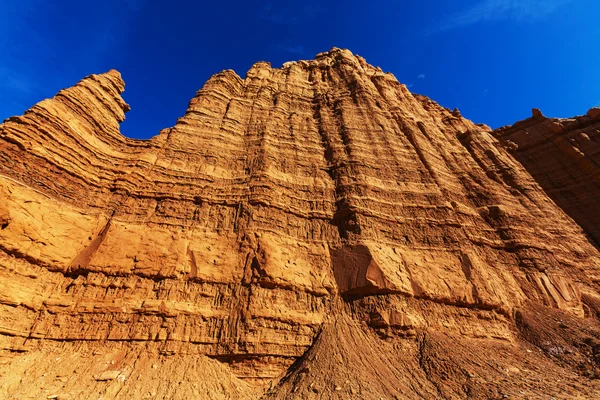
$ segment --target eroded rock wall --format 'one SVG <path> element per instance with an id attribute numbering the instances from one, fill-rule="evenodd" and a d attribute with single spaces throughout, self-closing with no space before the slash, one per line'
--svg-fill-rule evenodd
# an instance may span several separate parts
<path id="1" fill-rule="evenodd" d="M 600 200 L 600 108 L 591 108 L 586 115 L 567 119 L 547 118 L 538 110 L 534 110 L 532 117 L 510 126 L 497 129 L 494 134 L 509 145 L 513 155 L 537 181 L 551 198 L 576 222 L 583 227 L 590 239 L 596 246 L 600 248 L 600 214 L 598 204 Z"/>
<path id="2" fill-rule="evenodd" d="M 472 390 L 494 396 L 509 391 L 535 393 L 540 370 L 506 384 L 499 376 L 514 363 L 546 365 L 546 373 L 573 377 L 572 393 L 593 393 L 596 387 L 576 375 L 596 367 L 588 353 L 597 340 L 578 347 L 564 338 L 578 359 L 552 362 L 550 347 L 524 361 L 517 358 L 530 344 L 521 337 L 522 321 L 535 321 L 536 310 L 553 309 L 574 325 L 583 324 L 594 339 L 600 258 L 596 248 L 484 126 L 479 126 L 424 97 L 412 94 L 392 76 L 346 50 L 334 49 L 309 61 L 291 62 L 278 69 L 260 61 L 242 79 L 231 70 L 216 74 L 202 87 L 175 126 L 144 142 L 121 137 L 118 127 L 129 107 L 120 96 L 125 86 L 117 71 L 91 76 L 0 126 L 0 345 L 3 350 L 0 377 L 11 383 L 0 386 L 0 395 L 40 394 L 15 377 L 30 368 L 30 381 L 40 380 L 51 368 L 43 361 L 64 353 L 75 354 L 67 366 L 52 366 L 59 373 L 81 364 L 73 379 L 44 378 L 43 394 L 59 391 L 63 397 L 177 396 L 255 397 L 269 389 L 264 396 L 356 396 L 376 398 L 403 394 L 405 398 L 467 397 Z M 224 384 L 183 385 L 180 392 L 169 391 L 178 381 L 164 367 L 179 369 L 180 382 L 194 382 L 198 368 L 205 368 L 207 379 L 228 375 Z M 461 376 L 439 364 L 449 353 Z M 165 383 L 145 393 L 143 388 L 164 374 Z M 555 384 L 539 390 L 556 394 L 565 388 Z M 501 354 L 494 365 L 480 363 L 491 354 Z M 462 346 L 460 353 L 442 349 L 453 344 Z M 327 380 L 313 377 L 331 370 Z"/>

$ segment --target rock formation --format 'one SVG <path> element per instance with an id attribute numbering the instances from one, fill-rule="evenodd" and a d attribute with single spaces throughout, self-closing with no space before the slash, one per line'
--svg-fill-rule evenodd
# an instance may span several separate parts
<path id="1" fill-rule="evenodd" d="M 532 117 L 511 126 L 501 128 L 495 131 L 496 136 L 507 143 L 513 154 L 542 187 L 549 196 L 572 218 L 582 227 L 596 246 L 600 245 L 600 108 L 591 108 L 586 115 L 568 119 L 547 118 L 538 110 L 534 109 Z"/>
<path id="2" fill-rule="evenodd" d="M 242 79 L 231 70 L 214 75 L 199 91 L 178 123 L 147 141 L 127 139 L 118 132 L 128 106 L 120 96 L 125 86 L 117 71 L 89 77 L 0 125 L 0 398 L 106 399 L 111 398 L 369 398 L 591 398 L 600 396 L 600 285 L 600 254 L 577 225 L 551 199 L 486 126 L 476 124 L 422 96 L 412 94 L 392 76 L 346 50 L 334 49 L 310 61 L 290 62 L 279 69 L 257 62 Z"/>

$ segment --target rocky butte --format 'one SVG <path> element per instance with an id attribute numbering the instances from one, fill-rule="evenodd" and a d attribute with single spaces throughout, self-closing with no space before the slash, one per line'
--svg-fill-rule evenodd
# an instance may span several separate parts
<path id="1" fill-rule="evenodd" d="M 574 220 L 582 227 L 596 246 L 600 246 L 600 108 L 591 108 L 586 115 L 568 119 L 545 118 L 539 110 L 534 109 L 532 117 L 508 127 L 504 127 L 495 131 L 496 136 L 507 143 L 515 156 L 555 202 Z"/>
<path id="2" fill-rule="evenodd" d="M 121 97 L 125 84 L 116 70 L 89 77 L 0 125 L 0 398 L 119 399 L 145 398 L 322 399 L 599 398 L 600 390 L 600 329 L 599 176 L 600 109 L 571 120 L 547 119 L 536 112 L 533 118 L 495 132 L 408 90 L 393 77 L 347 50 L 333 49 L 309 61 L 290 62 L 277 69 L 264 62 L 255 63 L 243 79 L 231 70 L 214 75 L 199 91 L 175 126 L 146 141 L 123 138 L 118 127 L 129 107 Z"/>

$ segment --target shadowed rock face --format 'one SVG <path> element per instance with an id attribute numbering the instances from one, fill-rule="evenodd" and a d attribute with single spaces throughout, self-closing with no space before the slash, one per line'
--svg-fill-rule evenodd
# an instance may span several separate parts
<path id="1" fill-rule="evenodd" d="M 532 117 L 509 126 L 498 129 L 493 133 L 502 140 L 508 143 L 513 155 L 517 158 L 551 198 L 576 222 L 581 225 L 592 242 L 600 249 L 600 108 L 591 108 L 586 115 L 567 119 L 547 118 L 538 110 L 534 110 Z"/>
<path id="2" fill-rule="evenodd" d="M 485 126 L 477 125 L 424 97 L 411 94 L 402 83 L 346 50 L 334 49 L 309 61 L 291 62 L 276 70 L 263 62 L 254 65 L 243 80 L 231 70 L 214 75 L 195 96 L 178 124 L 147 141 L 125 139 L 118 131 L 128 106 L 120 97 L 125 85 L 116 71 L 91 76 L 0 126 L 0 397 L 135 398 L 394 398 L 535 397 L 541 393 L 553 397 L 600 396 L 598 383 L 600 338 L 599 252 Z"/>

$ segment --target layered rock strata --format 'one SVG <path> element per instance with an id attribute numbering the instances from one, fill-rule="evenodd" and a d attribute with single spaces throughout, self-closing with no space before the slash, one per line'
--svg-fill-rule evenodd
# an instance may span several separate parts
<path id="1" fill-rule="evenodd" d="M 462 398 L 530 397 L 542 394 L 559 398 L 597 396 L 600 353 L 599 252 L 486 127 L 477 125 L 424 97 L 412 94 L 393 77 L 346 50 L 334 49 L 309 61 L 285 63 L 281 69 L 257 62 L 242 79 L 231 70 L 216 74 L 202 87 L 175 126 L 146 141 L 127 139 L 118 132 L 128 106 L 121 97 L 125 85 L 117 71 L 91 76 L 0 126 L 0 397 L 123 398 Z"/>
<path id="2" fill-rule="evenodd" d="M 513 155 L 527 170 L 558 205 L 583 228 L 593 243 L 600 247 L 600 180 L 600 108 L 591 108 L 586 115 L 565 119 L 547 118 L 538 110 L 534 109 L 532 117 L 510 126 L 499 128 L 494 132 L 496 136 L 507 143 Z"/>

